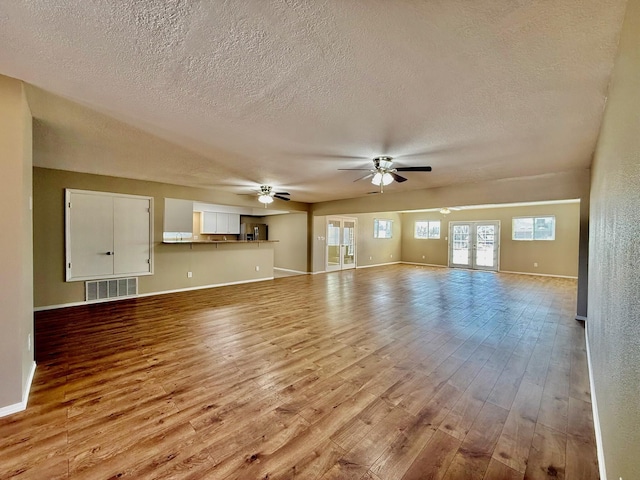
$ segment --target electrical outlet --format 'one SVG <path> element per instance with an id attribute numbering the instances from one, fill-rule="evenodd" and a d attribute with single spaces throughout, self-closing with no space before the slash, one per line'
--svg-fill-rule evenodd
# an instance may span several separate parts
<path id="1" fill-rule="evenodd" d="M 255 267 L 256 272 L 260 271 L 260 267 L 258 266 Z"/>
<path id="2" fill-rule="evenodd" d="M 538 267 L 538 263 L 536 262 L 534 262 L 533 266 L 536 267 Z"/>
<path id="3" fill-rule="evenodd" d="M 369 256 L 369 260 L 372 260 L 372 256 Z"/>
<path id="4" fill-rule="evenodd" d="M 422 259 L 424 260 L 425 259 L 425 255 L 422 255 Z"/>
<path id="5" fill-rule="evenodd" d="M 193 275 L 191 271 L 189 271 L 188 273 L 187 271 L 187 276 L 188 278 L 192 278 Z"/>
<path id="6" fill-rule="evenodd" d="M 390 258 L 393 258 L 393 254 L 390 254 Z"/>

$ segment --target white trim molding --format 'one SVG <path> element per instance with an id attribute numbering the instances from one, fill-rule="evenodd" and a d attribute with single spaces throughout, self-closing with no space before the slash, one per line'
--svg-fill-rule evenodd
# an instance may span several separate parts
<path id="1" fill-rule="evenodd" d="M 414 262 L 403 261 L 399 263 L 410 265 L 423 266 L 431 267 L 444 268 L 451 268 L 445 265 L 431 264 L 428 263 Z"/>
<path id="2" fill-rule="evenodd" d="M 606 473 L 605 460 L 603 449 L 602 437 L 600 425 L 595 388 L 593 374 L 588 333 L 588 322 L 585 325 L 585 339 L 586 349 L 588 368 L 590 388 L 593 420 L 596 440 L 596 446 L 600 478 L 604 480 L 608 478 Z"/>
<path id="3" fill-rule="evenodd" d="M 22 411 L 26 409 L 28 403 L 28 399 L 33 379 L 36 369 L 36 362 L 33 360 L 30 372 L 24 390 L 23 397 L 21 402 L 0 408 L 0 417 L 6 416 Z"/>
<path id="4" fill-rule="evenodd" d="M 178 289 L 147 293 L 122 297 L 117 297 L 92 301 L 87 301 L 73 302 L 62 304 L 35 307 L 34 310 L 36 312 L 83 305 L 91 305 L 115 301 L 127 300 L 144 297 L 174 293 L 212 288 L 265 281 L 274 280 L 274 276 L 255 279 L 240 281 L 189 287 Z"/>
<path id="5" fill-rule="evenodd" d="M 356 267 L 357 269 L 368 268 L 391 265 L 403 263 L 399 261 L 394 261 L 396 262 L 391 262 L 378 264 L 366 265 L 357 265 Z"/>
<path id="6" fill-rule="evenodd" d="M 502 273 L 515 274 L 522 275 L 537 276 L 550 277 L 561 278 L 572 279 L 576 279 L 579 277 L 575 276 L 558 275 L 552 274 L 535 273 L 527 272 L 522 272 L 510 271 L 500 270 L 497 272 Z"/>
<path id="7" fill-rule="evenodd" d="M 298 274 L 311 274 L 311 272 L 308 272 L 290 269 L 283 268 L 277 267 L 273 267 L 274 270 Z"/>

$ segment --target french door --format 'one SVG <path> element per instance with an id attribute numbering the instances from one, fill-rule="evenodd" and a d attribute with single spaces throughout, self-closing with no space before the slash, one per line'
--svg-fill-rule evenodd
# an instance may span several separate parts
<path id="1" fill-rule="evenodd" d="M 449 222 L 449 266 L 454 267 L 497 271 L 499 267 L 499 239 L 500 221 L 484 221 L 482 222 Z"/>
<path id="2" fill-rule="evenodd" d="M 357 221 L 355 218 L 341 217 L 327 217 L 326 249 L 326 271 L 331 271 L 355 268 L 356 262 L 356 233 Z"/>

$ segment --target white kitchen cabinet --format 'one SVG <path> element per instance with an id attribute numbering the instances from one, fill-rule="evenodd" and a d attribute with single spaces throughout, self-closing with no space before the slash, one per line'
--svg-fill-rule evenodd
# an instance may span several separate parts
<path id="1" fill-rule="evenodd" d="M 217 217 L 215 212 L 210 212 L 204 211 L 206 212 L 202 212 L 201 219 L 201 234 L 213 234 L 217 233 Z"/>
<path id="2" fill-rule="evenodd" d="M 229 230 L 229 214 L 227 213 L 218 213 L 220 212 L 216 213 L 217 221 L 217 229 L 216 233 L 221 234 L 226 234 L 230 233 Z"/>
<path id="3" fill-rule="evenodd" d="M 229 227 L 229 234 L 236 234 L 236 235 L 240 234 L 240 214 L 229 213 L 228 215 L 229 219 L 228 223 Z"/>
<path id="4" fill-rule="evenodd" d="M 153 199 L 148 197 L 66 189 L 65 199 L 66 281 L 77 281 L 135 275 L 148 275 L 153 273 L 152 242 L 152 215 Z"/>
<path id="5" fill-rule="evenodd" d="M 218 233 L 217 230 L 217 216 L 216 212 L 208 212 L 206 211 L 202 213 L 202 221 L 201 234 L 214 234 Z"/>
<path id="6" fill-rule="evenodd" d="M 240 214 L 203 211 L 202 216 L 202 234 L 240 234 Z"/>

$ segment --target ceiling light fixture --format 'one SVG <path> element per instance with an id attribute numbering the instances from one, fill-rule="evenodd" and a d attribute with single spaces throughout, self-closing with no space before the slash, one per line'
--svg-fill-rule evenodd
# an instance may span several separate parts
<path id="1" fill-rule="evenodd" d="M 266 205 L 271 203 L 274 201 L 273 197 L 269 194 L 265 194 L 263 193 L 258 196 L 258 201 L 261 203 L 265 204 L 265 208 L 266 206 Z"/>
<path id="2" fill-rule="evenodd" d="M 371 181 L 371 183 L 377 186 L 386 186 L 392 183 L 394 180 L 393 176 L 388 172 L 383 173 L 379 171 L 374 174 L 374 175 Z"/>
<path id="3" fill-rule="evenodd" d="M 440 209 L 440 213 L 443 215 L 447 215 L 451 213 L 450 209 L 446 207 Z"/>

